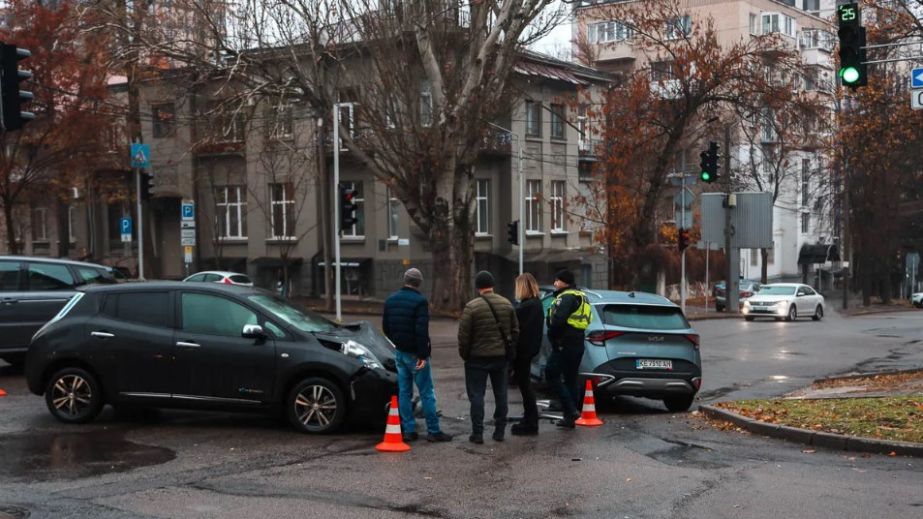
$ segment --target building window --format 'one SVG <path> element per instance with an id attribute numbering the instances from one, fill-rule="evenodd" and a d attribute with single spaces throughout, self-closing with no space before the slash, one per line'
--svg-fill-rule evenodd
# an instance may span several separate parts
<path id="1" fill-rule="evenodd" d="M 476 181 L 476 234 L 481 235 L 490 235 L 490 202 L 489 198 L 490 188 L 490 181 L 486 179 L 480 179 Z"/>
<path id="2" fill-rule="evenodd" d="M 32 241 L 37 242 L 43 242 L 48 240 L 47 229 L 47 208 L 35 208 L 32 212 L 32 225 L 31 227 Z"/>
<path id="3" fill-rule="evenodd" d="M 530 137 L 541 137 L 541 102 L 526 101 L 525 107 L 526 115 L 526 135 Z"/>
<path id="4" fill-rule="evenodd" d="M 75 230 L 76 212 L 76 207 L 73 205 L 68 205 L 68 234 L 69 242 L 73 243 L 76 242 Z"/>
<path id="5" fill-rule="evenodd" d="M 561 104 L 551 104 L 550 107 L 551 112 L 550 121 L 551 138 L 565 140 L 565 124 L 564 122 L 566 117 L 565 106 Z"/>
<path id="6" fill-rule="evenodd" d="M 760 31 L 759 22 L 759 16 L 754 13 L 749 13 L 749 30 L 751 35 L 759 35 Z"/>
<path id="7" fill-rule="evenodd" d="M 271 239 L 295 239 L 295 212 L 294 187 L 292 183 L 269 183 L 271 214 Z"/>
<path id="8" fill-rule="evenodd" d="M 670 40 L 681 39 L 679 38 L 687 37 L 691 32 L 691 17 L 687 15 L 667 21 L 665 29 L 665 39 Z"/>
<path id="9" fill-rule="evenodd" d="M 399 237 L 399 212 L 401 201 L 396 197 L 390 187 L 387 191 L 388 227 L 388 235 L 390 240 L 397 240 Z"/>
<path id="10" fill-rule="evenodd" d="M 565 232 L 565 181 L 551 181 L 551 187 L 550 205 L 551 207 L 551 232 Z"/>
<path id="11" fill-rule="evenodd" d="M 815 14 L 820 11 L 820 0 L 803 0 L 803 10 Z"/>
<path id="12" fill-rule="evenodd" d="M 781 33 L 792 38 L 796 38 L 796 24 L 793 18 L 783 14 L 777 13 L 762 13 L 762 34 Z"/>
<path id="13" fill-rule="evenodd" d="M 588 25 L 588 39 L 590 43 L 604 43 L 624 41 L 630 39 L 633 33 L 631 27 L 624 23 L 617 21 L 608 21 Z"/>
<path id="14" fill-rule="evenodd" d="M 526 232 L 542 232 L 541 203 L 541 195 L 542 191 L 541 180 L 527 180 L 527 190 L 525 202 L 526 204 Z"/>
<path id="15" fill-rule="evenodd" d="M 356 205 L 356 223 L 350 227 L 343 229 L 343 236 L 356 237 L 364 237 L 365 233 L 364 222 L 365 222 L 364 213 L 364 194 L 362 182 L 342 182 L 343 188 L 355 190 L 355 195 L 352 202 Z"/>
<path id="16" fill-rule="evenodd" d="M 431 83 L 428 81 L 424 81 L 421 87 L 420 100 L 420 124 L 425 127 L 431 126 L 433 118 L 433 100 Z"/>
<path id="17" fill-rule="evenodd" d="M 802 213 L 801 228 L 801 232 L 806 235 L 809 231 L 810 219 L 810 213 L 805 212 Z"/>
<path id="18" fill-rule="evenodd" d="M 810 164 L 810 159 L 803 159 L 802 162 L 801 181 L 802 207 L 807 207 L 809 204 L 809 186 Z"/>
<path id="19" fill-rule="evenodd" d="M 586 104 L 581 104 L 578 108 L 577 124 L 579 136 L 578 137 L 578 147 L 579 151 L 590 151 L 590 139 L 587 113 L 588 115 L 588 108 Z"/>
<path id="20" fill-rule="evenodd" d="M 160 138 L 174 137 L 176 132 L 175 119 L 175 105 L 172 103 L 165 103 L 151 106 L 153 126 L 153 138 Z"/>
<path id="21" fill-rule="evenodd" d="M 267 116 L 270 126 L 270 137 L 274 139 L 290 139 L 293 135 L 293 106 L 288 103 L 279 103 L 271 108 Z"/>
<path id="22" fill-rule="evenodd" d="M 227 106 L 218 101 L 210 104 L 208 110 L 212 123 L 211 131 L 215 142 L 223 143 L 236 142 L 243 142 L 245 138 L 245 130 L 244 113 L 232 106 Z"/>
<path id="23" fill-rule="evenodd" d="M 339 113 L 339 132 L 342 134 L 347 134 L 351 137 L 355 137 L 354 127 L 355 123 L 354 111 L 355 105 L 351 102 L 345 102 L 337 105 Z"/>
<path id="24" fill-rule="evenodd" d="M 655 61 L 650 63 L 651 79 L 654 82 L 660 82 L 674 79 L 673 65 L 673 61 Z"/>
<path id="25" fill-rule="evenodd" d="M 217 188 L 216 197 L 216 215 L 218 227 L 218 239 L 243 239 L 247 238 L 246 205 L 246 190 L 244 186 L 225 186 Z"/>

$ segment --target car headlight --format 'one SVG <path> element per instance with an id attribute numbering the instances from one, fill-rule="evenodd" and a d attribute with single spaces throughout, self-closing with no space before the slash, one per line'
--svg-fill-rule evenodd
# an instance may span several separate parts
<path id="1" fill-rule="evenodd" d="M 347 340 L 346 342 L 341 344 L 340 352 L 356 359 L 363 363 L 366 368 L 373 369 L 381 369 L 384 367 L 374 354 L 365 346 L 353 340 Z"/>

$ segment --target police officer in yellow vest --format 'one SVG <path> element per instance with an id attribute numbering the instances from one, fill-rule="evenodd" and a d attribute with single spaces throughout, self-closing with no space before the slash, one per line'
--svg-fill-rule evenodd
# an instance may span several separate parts
<path id="1" fill-rule="evenodd" d="M 565 268 L 555 274 L 554 286 L 557 290 L 547 316 L 548 336 L 552 349 L 546 368 L 546 379 L 559 396 L 565 416 L 556 425 L 566 428 L 574 428 L 576 420 L 579 416 L 578 408 L 579 400 L 578 370 L 584 353 L 584 333 L 592 318 L 591 310 L 586 295 L 581 291 L 576 289 L 574 274 Z"/>

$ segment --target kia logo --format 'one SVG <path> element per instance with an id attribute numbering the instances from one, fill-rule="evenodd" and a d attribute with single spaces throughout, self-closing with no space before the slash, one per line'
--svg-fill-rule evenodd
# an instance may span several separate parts
<path id="1" fill-rule="evenodd" d="M 651 342 L 662 342 L 664 341 L 664 337 L 662 336 L 648 336 L 648 341 Z"/>

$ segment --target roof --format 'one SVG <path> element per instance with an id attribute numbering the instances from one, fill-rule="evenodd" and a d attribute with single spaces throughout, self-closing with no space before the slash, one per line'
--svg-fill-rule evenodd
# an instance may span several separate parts
<path id="1" fill-rule="evenodd" d="M 207 270 L 205 271 L 199 271 L 192 274 L 189 277 L 202 274 L 216 274 L 224 276 L 230 276 L 241 275 L 246 276 L 246 274 L 241 273 L 237 272 L 227 271 L 217 271 Z"/>
<path id="2" fill-rule="evenodd" d="M 553 80 L 565 82 L 580 86 L 585 86 L 595 82 L 606 82 L 614 79 L 610 75 L 588 67 L 566 61 L 533 51 L 524 50 L 514 66 L 514 71 L 522 75 L 540 77 Z"/>
<path id="3" fill-rule="evenodd" d="M 630 292 L 609 290 L 599 290 L 587 289 L 578 287 L 578 289 L 584 292 L 588 297 L 590 304 L 620 303 L 625 304 L 664 305 L 665 306 L 676 307 L 677 305 L 665 297 L 655 294 L 637 291 Z"/>
<path id="4" fill-rule="evenodd" d="M 57 258 L 34 256 L 11 255 L 13 256 L 0 256 L 0 260 L 10 260 L 51 263 L 71 265 L 74 266 L 87 266 L 105 269 L 112 270 L 113 266 L 111 266 L 63 258 Z"/>
<path id="5" fill-rule="evenodd" d="M 262 292 L 260 289 L 238 285 L 233 285 L 218 283 L 187 283 L 179 281 L 146 281 L 148 282 L 125 283 L 113 285 L 92 285 L 82 289 L 83 292 L 90 293 L 133 292 L 142 292 L 154 290 L 170 290 L 181 289 L 232 294 L 244 294 Z"/>

